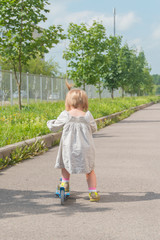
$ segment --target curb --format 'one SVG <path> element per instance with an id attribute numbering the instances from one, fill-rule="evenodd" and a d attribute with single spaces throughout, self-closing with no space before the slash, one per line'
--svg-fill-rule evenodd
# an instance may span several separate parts
<path id="1" fill-rule="evenodd" d="M 4 159 L 5 157 L 9 157 L 12 151 L 17 150 L 15 149 L 23 147 L 27 145 L 28 145 L 28 146 L 33 144 L 38 141 L 43 141 L 45 142 L 45 146 L 48 148 L 50 148 L 54 145 L 55 141 L 59 141 L 61 136 L 62 132 L 58 132 L 60 133 L 54 133 L 48 134 L 43 136 L 30 139 L 20 142 L 14 144 L 8 145 L 4 147 L 0 148 L 0 158 Z"/>
<path id="2" fill-rule="evenodd" d="M 0 148 L 0 158 L 4 159 L 4 158 L 8 156 L 9 157 L 12 151 L 25 146 L 28 145 L 28 146 L 33 144 L 37 141 L 44 141 L 47 148 L 52 148 L 55 142 L 55 141 L 59 141 L 61 137 L 62 132 L 58 132 L 60 133 L 51 133 L 43 136 L 30 139 L 20 142 L 14 144 L 8 145 L 4 147 Z M 132 110 L 137 111 L 150 106 L 154 104 L 154 102 L 149 103 L 145 104 L 139 106 L 133 107 L 129 109 L 106 116 L 96 119 L 95 118 L 96 123 L 104 122 L 104 121 L 109 119 L 113 119 L 125 112 L 129 110 Z"/>

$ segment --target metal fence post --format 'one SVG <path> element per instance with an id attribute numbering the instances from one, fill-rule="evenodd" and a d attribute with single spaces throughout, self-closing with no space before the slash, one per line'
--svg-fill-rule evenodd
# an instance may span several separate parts
<path id="1" fill-rule="evenodd" d="M 10 94 L 11 102 L 11 106 L 13 106 L 13 88 L 12 75 L 12 70 L 10 70 Z"/>

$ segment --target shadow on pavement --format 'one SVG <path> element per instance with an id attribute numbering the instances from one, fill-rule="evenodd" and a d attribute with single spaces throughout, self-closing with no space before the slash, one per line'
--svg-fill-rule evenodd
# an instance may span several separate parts
<path id="1" fill-rule="evenodd" d="M 107 203 L 114 202 L 129 202 L 144 201 L 148 201 L 158 199 L 160 199 L 160 195 L 159 193 L 149 192 L 111 192 L 107 193 L 101 192 L 101 202 L 109 202 Z"/>
<path id="2" fill-rule="evenodd" d="M 53 205 L 43 204 L 42 198 L 45 202 L 44 198 L 53 198 L 53 193 L 44 191 L 26 191 L 16 190 L 0 189 L 0 218 L 19 217 L 28 214 L 41 214 L 50 212 L 50 211 L 49 207 Z"/>
<path id="3" fill-rule="evenodd" d="M 53 192 L 43 191 L 32 191 L 10 190 L 0 189 L 0 218 L 13 218 L 28 215 L 49 214 L 53 214 L 61 216 L 69 216 L 74 215 L 79 212 L 100 212 L 109 211 L 113 209 L 105 206 L 107 205 L 101 205 L 104 203 L 127 202 L 149 201 L 151 200 L 160 199 L 160 193 L 148 192 L 100 192 L 101 198 L 99 203 L 93 203 L 89 202 L 88 193 L 86 192 L 80 192 L 72 191 L 70 198 L 66 201 L 64 206 L 60 206 L 60 200 L 56 198 Z"/>
<path id="4" fill-rule="evenodd" d="M 60 206 L 60 200 L 56 198 L 54 192 L 42 191 L 30 191 L 32 190 L 26 191 L 16 190 L 4 189 L 0 189 L 0 219 L 20 217 L 28 215 L 49 214 L 53 214 L 63 216 L 67 216 L 76 214 L 78 212 L 101 212 L 110 210 L 112 209 L 100 206 L 96 203 L 90 203 L 87 197 L 89 193 L 83 192 L 71 192 L 70 198 L 66 201 L 64 206 Z"/>

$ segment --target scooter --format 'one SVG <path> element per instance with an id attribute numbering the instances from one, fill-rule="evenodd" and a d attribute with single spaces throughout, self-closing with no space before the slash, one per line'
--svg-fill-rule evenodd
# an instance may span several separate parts
<path id="1" fill-rule="evenodd" d="M 70 189 L 69 192 L 65 192 L 65 188 L 64 187 L 60 187 L 59 190 L 57 186 L 56 192 L 57 193 L 55 193 L 57 197 L 59 197 L 61 201 L 61 205 L 64 205 L 64 202 L 69 198 L 70 194 Z M 62 179 L 61 177 L 60 180 L 60 184 L 62 180 Z"/>

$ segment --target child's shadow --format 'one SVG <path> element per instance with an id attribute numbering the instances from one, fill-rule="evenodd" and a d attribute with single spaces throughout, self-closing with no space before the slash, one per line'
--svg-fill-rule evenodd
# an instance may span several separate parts
<path id="1" fill-rule="evenodd" d="M 148 201 L 158 199 L 160 199 L 160 195 L 159 193 L 149 192 L 100 192 L 100 199 L 99 203 L 103 203 L 120 202 L 127 202 L 144 201 Z M 72 191 L 70 196 L 66 202 L 67 205 L 71 205 L 75 203 L 77 202 L 75 201 L 87 200 L 89 201 L 88 193 L 86 192 L 80 192 Z"/>
<path id="2" fill-rule="evenodd" d="M 157 199 L 160 199 L 160 195 L 159 193 L 149 192 L 109 192 L 107 193 L 103 192 L 99 195 L 101 195 L 101 199 L 99 200 L 103 203 L 120 202 L 128 202 L 145 201 L 149 201 Z"/>

